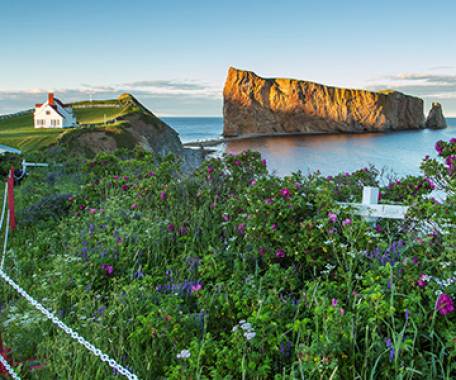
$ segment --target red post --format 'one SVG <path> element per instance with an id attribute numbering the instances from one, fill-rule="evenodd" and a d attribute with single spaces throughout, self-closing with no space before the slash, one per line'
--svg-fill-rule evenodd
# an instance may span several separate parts
<path id="1" fill-rule="evenodd" d="M 14 204 L 14 167 L 11 167 L 9 179 L 8 177 L 8 204 L 10 220 L 10 229 L 13 231 L 16 227 L 15 213 Z"/>

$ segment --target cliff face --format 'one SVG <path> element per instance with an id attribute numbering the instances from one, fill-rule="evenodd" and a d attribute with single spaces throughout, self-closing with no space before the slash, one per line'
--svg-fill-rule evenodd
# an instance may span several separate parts
<path id="1" fill-rule="evenodd" d="M 426 120 L 426 127 L 432 129 L 443 129 L 447 127 L 446 119 L 445 118 L 443 114 L 442 107 L 440 103 L 433 103 L 430 111 Z"/>
<path id="2" fill-rule="evenodd" d="M 397 92 L 377 92 L 331 87 L 311 82 L 288 79 L 264 79 L 251 72 L 230 68 L 224 89 L 224 137 L 302 133 L 333 133 L 399 130 L 424 128 L 423 100 Z"/>

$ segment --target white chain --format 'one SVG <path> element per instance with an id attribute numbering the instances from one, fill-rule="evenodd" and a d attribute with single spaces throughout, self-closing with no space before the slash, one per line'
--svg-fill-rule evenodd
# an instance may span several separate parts
<path id="1" fill-rule="evenodd" d="M 5 233 L 3 250 L 0 265 L 0 270 L 3 270 L 4 266 L 4 262 L 5 260 L 8 242 L 9 232 L 10 214 L 8 213 L 7 217 Z"/>
<path id="2" fill-rule="evenodd" d="M 125 376 L 130 380 L 139 380 L 137 376 L 111 358 L 81 336 L 75 331 L 66 325 L 56 317 L 53 313 L 48 310 L 41 304 L 33 298 L 23 289 L 18 285 L 0 268 L 0 277 L 12 287 L 32 305 L 43 314 L 57 326 L 92 353 L 106 363 L 120 374 Z"/>
<path id="3" fill-rule="evenodd" d="M 0 352 L 0 362 L 10 375 L 14 380 L 21 380 L 19 376 L 17 375 L 8 362 L 2 355 Z"/>

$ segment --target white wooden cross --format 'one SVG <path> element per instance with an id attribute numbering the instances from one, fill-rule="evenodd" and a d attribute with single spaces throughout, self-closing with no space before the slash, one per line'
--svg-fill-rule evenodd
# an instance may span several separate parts
<path id="1" fill-rule="evenodd" d="M 367 218 L 368 221 L 374 221 L 378 218 L 395 219 L 404 219 L 408 210 L 407 206 L 384 204 L 378 204 L 379 192 L 379 188 L 375 187 L 363 187 L 362 204 L 352 203 L 338 203 L 343 206 L 349 206 L 355 208 L 358 215 Z"/>

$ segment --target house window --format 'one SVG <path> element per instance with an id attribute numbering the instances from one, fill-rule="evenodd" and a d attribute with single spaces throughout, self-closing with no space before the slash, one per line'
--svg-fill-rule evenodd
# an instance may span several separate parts
<path id="1" fill-rule="evenodd" d="M 46 111 L 46 115 L 50 115 L 50 111 Z"/>

